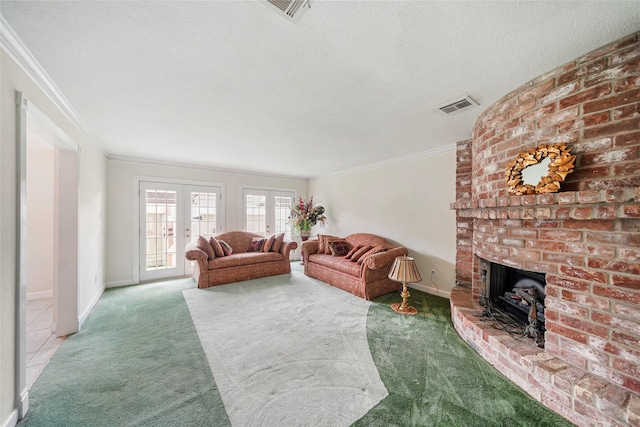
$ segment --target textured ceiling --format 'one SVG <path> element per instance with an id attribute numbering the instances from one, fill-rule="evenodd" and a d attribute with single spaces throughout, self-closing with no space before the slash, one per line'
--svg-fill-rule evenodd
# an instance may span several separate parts
<path id="1" fill-rule="evenodd" d="M 640 2 L 540 2 L 316 1 L 296 24 L 286 20 L 265 2 L 253 1 L 77 1 L 0 1 L 0 13 L 50 76 L 110 159 L 139 159 L 303 177 L 315 177 L 435 150 L 469 138 L 476 118 L 490 104 L 531 79 L 600 46 L 638 30 L 640 19 Z M 435 107 L 467 94 L 482 105 L 464 113 L 444 117 Z"/>

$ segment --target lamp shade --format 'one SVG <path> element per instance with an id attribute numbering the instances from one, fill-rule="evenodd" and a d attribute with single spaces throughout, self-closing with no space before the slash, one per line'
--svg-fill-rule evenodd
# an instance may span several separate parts
<path id="1" fill-rule="evenodd" d="M 400 256 L 395 258 L 394 262 L 388 275 L 388 277 L 392 280 L 400 282 L 418 282 L 422 280 L 414 260 L 412 257 L 404 256 Z"/>

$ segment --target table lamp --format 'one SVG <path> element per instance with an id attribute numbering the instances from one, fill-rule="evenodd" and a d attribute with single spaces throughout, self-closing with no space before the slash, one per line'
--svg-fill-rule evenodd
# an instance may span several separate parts
<path id="1" fill-rule="evenodd" d="M 410 295 L 407 289 L 407 282 L 418 282 L 422 280 L 419 272 L 415 264 L 414 258 L 406 256 L 398 256 L 395 259 L 388 276 L 391 280 L 403 283 L 403 288 L 401 293 L 402 303 L 395 303 L 391 305 L 391 308 L 398 313 L 409 315 L 414 315 L 418 313 L 417 309 L 409 305 L 407 301 Z"/>

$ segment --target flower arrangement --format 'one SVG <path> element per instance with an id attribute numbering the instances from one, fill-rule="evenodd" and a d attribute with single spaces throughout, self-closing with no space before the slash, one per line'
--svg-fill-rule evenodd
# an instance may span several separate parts
<path id="1" fill-rule="evenodd" d="M 292 223 L 293 227 L 299 231 L 302 236 L 309 236 L 311 228 L 319 222 L 320 222 L 323 226 L 327 218 L 324 214 L 325 210 L 324 206 L 313 206 L 313 195 L 308 202 L 304 202 L 300 196 L 297 206 L 292 207 L 288 220 Z"/>

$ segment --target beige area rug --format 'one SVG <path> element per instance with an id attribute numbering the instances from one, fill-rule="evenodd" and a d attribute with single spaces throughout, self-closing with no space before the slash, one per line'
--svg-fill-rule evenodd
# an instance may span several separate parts
<path id="1" fill-rule="evenodd" d="M 183 293 L 231 423 L 235 426 L 348 426 L 362 417 L 388 394 L 372 359 L 367 341 L 366 325 L 369 302 L 293 271 L 291 275 L 285 275 L 200 289 L 187 289 Z"/>

